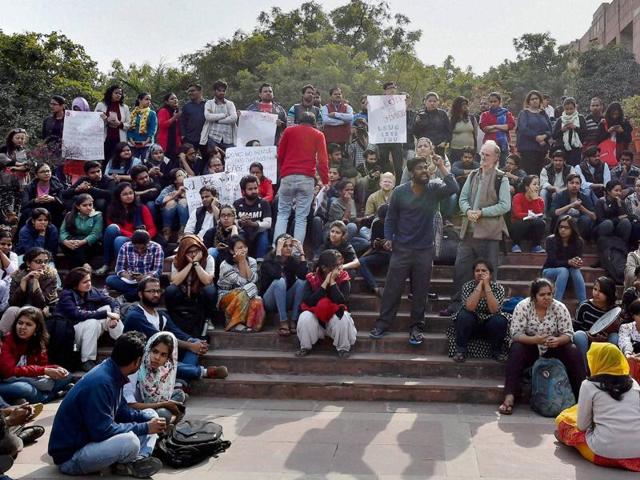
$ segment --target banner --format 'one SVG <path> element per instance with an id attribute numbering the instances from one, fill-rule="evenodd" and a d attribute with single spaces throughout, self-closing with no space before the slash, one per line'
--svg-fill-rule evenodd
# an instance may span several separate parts
<path id="1" fill-rule="evenodd" d="M 273 182 L 274 184 L 278 182 L 277 171 L 277 147 L 273 146 L 263 146 L 259 147 L 235 147 L 226 149 L 225 162 L 225 170 L 228 172 L 233 172 L 237 174 L 239 178 L 250 173 L 250 165 L 254 162 L 258 162 L 262 164 L 264 168 L 264 176 Z"/>
<path id="2" fill-rule="evenodd" d="M 234 173 L 228 173 L 225 172 L 199 176 L 189 177 L 184 180 L 184 184 L 186 191 L 186 197 L 188 204 L 189 212 L 193 211 L 202 205 L 201 198 L 199 192 L 204 185 L 213 186 L 217 191 L 219 200 L 221 205 L 231 204 L 242 196 L 239 183 L 241 177 Z"/>
<path id="3" fill-rule="evenodd" d="M 369 142 L 373 144 L 394 143 L 406 143 L 407 136 L 406 123 L 406 95 L 378 95 L 378 96 L 367 96 L 368 105 Z"/>
<path id="4" fill-rule="evenodd" d="M 238 127 L 236 144 L 243 148 L 249 141 L 256 140 L 260 141 L 261 146 L 273 146 L 275 143 L 275 138 L 278 116 L 275 114 L 242 110 L 240 113 Z"/>
<path id="5" fill-rule="evenodd" d="M 99 112 L 86 112 L 67 110 L 65 112 L 64 127 L 62 141 L 62 158 L 73 160 L 104 160 L 104 123 Z"/>

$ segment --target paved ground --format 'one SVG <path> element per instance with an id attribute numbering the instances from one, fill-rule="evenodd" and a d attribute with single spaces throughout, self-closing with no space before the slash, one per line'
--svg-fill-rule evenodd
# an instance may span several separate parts
<path id="1" fill-rule="evenodd" d="M 592 466 L 571 449 L 556 444 L 553 434 L 553 421 L 535 415 L 525 405 L 515 411 L 513 416 L 499 418 L 493 407 L 488 405 L 363 402 L 339 402 L 240 400 L 193 398 L 188 405 L 189 416 L 213 419 L 224 426 L 225 437 L 233 442 L 232 448 L 218 458 L 188 470 L 163 470 L 155 479 L 287 480 L 358 480 L 476 479 L 491 480 L 536 479 L 553 480 L 626 479 L 637 478 L 637 474 Z M 70 478 L 58 474 L 46 453 L 47 437 L 22 452 L 10 473 L 13 478 L 44 479 Z M 49 430 L 56 408 L 56 404 L 46 406 L 38 422 Z"/>

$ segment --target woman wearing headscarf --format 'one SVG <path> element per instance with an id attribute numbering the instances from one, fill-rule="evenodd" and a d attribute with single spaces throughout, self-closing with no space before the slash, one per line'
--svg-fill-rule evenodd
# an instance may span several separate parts
<path id="1" fill-rule="evenodd" d="M 129 376 L 129 382 L 124 386 L 123 393 L 124 398 L 131 408 L 138 410 L 152 409 L 156 411 L 161 418 L 165 418 L 167 423 L 176 422 L 184 413 L 184 403 L 186 399 L 186 393 L 175 387 L 178 361 L 177 339 L 171 332 L 161 331 L 152 336 L 147 342 L 141 364 L 138 371 Z"/>
<path id="2" fill-rule="evenodd" d="M 588 351 L 587 356 L 591 376 L 582 382 L 580 390 L 578 404 L 563 411 L 556 419 L 556 438 L 565 445 L 575 447 L 583 457 L 596 465 L 621 468 L 640 472 L 640 386 L 629 375 L 629 366 L 622 352 L 614 345 L 607 343 L 594 343 Z"/>

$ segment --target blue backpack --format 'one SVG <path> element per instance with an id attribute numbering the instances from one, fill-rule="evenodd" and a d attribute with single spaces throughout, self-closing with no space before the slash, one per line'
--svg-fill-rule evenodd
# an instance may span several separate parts
<path id="1" fill-rule="evenodd" d="M 545 417 L 555 417 L 568 407 L 573 406 L 576 402 L 572 391 L 570 382 L 564 366 L 560 360 L 553 358 L 546 358 L 542 357 L 535 362 L 532 368 L 532 385 L 530 405 L 533 410 Z"/>

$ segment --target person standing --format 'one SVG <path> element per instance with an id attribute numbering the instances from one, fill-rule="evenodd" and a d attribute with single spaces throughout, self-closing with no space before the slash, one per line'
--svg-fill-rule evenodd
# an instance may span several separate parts
<path id="1" fill-rule="evenodd" d="M 413 128 L 413 133 L 416 139 L 424 137 L 429 138 L 435 147 L 435 153 L 444 156 L 445 147 L 451 140 L 451 127 L 449 118 L 445 110 L 438 108 L 439 104 L 439 97 L 437 93 L 433 92 L 428 92 L 424 98 L 424 104 L 425 108 L 418 112 L 416 116 Z M 397 172 L 395 177 L 400 178 Z"/>
<path id="2" fill-rule="evenodd" d="M 278 146 L 278 171 L 281 179 L 278 195 L 278 214 L 274 234 L 274 239 L 286 232 L 287 224 L 294 201 L 295 203 L 295 218 L 294 237 L 303 243 L 306 235 L 306 224 L 314 194 L 316 170 L 319 173 L 322 187 L 328 183 L 328 159 L 324 134 L 315 129 L 316 123 L 315 116 L 309 112 L 304 112 L 301 117 L 300 124 L 286 129 Z"/>
<path id="3" fill-rule="evenodd" d="M 277 127 L 274 141 L 274 145 L 277 145 L 285 128 L 287 127 L 287 113 L 283 107 L 274 101 L 274 94 L 272 85 L 268 83 L 264 83 L 260 86 L 259 93 L 259 101 L 254 102 L 247 107 L 247 111 L 254 111 L 266 113 L 275 114 L 279 117 L 276 122 Z"/>
<path id="4" fill-rule="evenodd" d="M 202 86 L 198 84 L 192 84 L 188 86 L 186 93 L 189 97 L 189 102 L 183 105 L 180 117 L 180 131 L 182 135 L 182 144 L 186 143 L 197 146 L 200 142 L 201 133 L 205 123 L 205 100 L 203 99 Z M 205 159 L 206 155 L 206 148 L 201 149 L 201 154 Z"/>
<path id="5" fill-rule="evenodd" d="M 394 167 L 394 172 L 397 178 L 401 178 L 404 165 L 403 160 L 402 143 L 380 143 L 382 144 L 377 144 L 378 154 L 382 164 L 385 164 L 391 160 Z M 397 86 L 395 82 L 385 82 L 383 85 L 383 91 L 385 96 L 392 96 L 397 94 Z M 407 136 L 411 135 L 409 131 Z"/>
<path id="6" fill-rule="evenodd" d="M 349 142 L 351 134 L 351 127 L 353 120 L 353 108 L 343 100 L 342 91 L 339 87 L 333 87 L 329 92 L 331 100 L 329 103 L 322 107 L 322 113 L 323 129 L 326 139 L 326 143 L 336 143 L 344 150 L 347 143 Z"/>
<path id="7" fill-rule="evenodd" d="M 464 284 L 472 279 L 472 265 L 478 258 L 484 258 L 498 269 L 499 263 L 499 244 L 507 228 L 503 217 L 511 208 L 511 198 L 508 179 L 505 174 L 497 169 L 500 152 L 500 147 L 493 141 L 489 140 L 482 146 L 480 168 L 469 175 L 460 193 L 459 206 L 463 217 L 454 270 L 454 289 L 455 293 L 450 306 L 441 312 L 442 316 L 455 313 L 460 307 L 461 289 Z"/>
<path id="8" fill-rule="evenodd" d="M 316 119 L 316 125 L 319 130 L 322 130 L 322 116 L 320 107 L 314 105 L 314 97 L 316 89 L 313 85 L 308 84 L 302 87 L 302 96 L 301 103 L 295 104 L 289 109 L 287 116 L 287 126 L 291 126 L 300 124 L 301 117 L 303 113 L 308 112 L 312 113 Z"/>
<path id="9" fill-rule="evenodd" d="M 425 324 L 425 313 L 426 299 L 430 281 L 434 254 L 434 239 L 435 235 L 434 218 L 440 201 L 458 192 L 458 185 L 453 175 L 449 173 L 442 158 L 435 155 L 430 163 L 426 158 L 416 157 L 406 162 L 412 177 L 411 181 L 396 188 L 392 194 L 385 222 L 384 233 L 385 240 L 384 249 L 392 253 L 386 280 L 386 286 L 382 295 L 380 314 L 375 326 L 370 333 L 371 338 L 380 340 L 386 333 L 395 319 L 407 278 L 411 278 L 413 298 L 411 312 L 411 327 L 409 342 L 414 346 L 422 343 Z M 438 169 L 444 179 L 443 183 L 429 181 L 436 173 Z"/>
<path id="10" fill-rule="evenodd" d="M 501 95 L 497 92 L 491 92 L 488 97 L 490 108 L 481 114 L 479 124 L 480 128 L 483 132 L 483 142 L 494 140 L 499 146 L 501 150 L 500 159 L 500 167 L 503 168 L 509 153 L 510 130 L 515 129 L 516 123 L 511 112 L 506 108 L 502 106 L 502 102 Z"/>
<path id="11" fill-rule="evenodd" d="M 214 95 L 214 99 L 208 100 L 205 105 L 204 111 L 205 121 L 201 132 L 199 144 L 206 147 L 208 154 L 215 152 L 217 148 L 224 150 L 229 147 L 235 146 L 236 128 L 238 117 L 235 104 L 225 98 L 228 86 L 226 82 L 219 80 L 213 84 Z"/>
<path id="12" fill-rule="evenodd" d="M 156 141 L 162 148 L 166 156 L 172 159 L 176 159 L 182 140 L 180 129 L 180 119 L 181 113 L 179 108 L 179 104 L 177 96 L 172 91 L 164 96 L 163 101 L 163 106 L 157 111 L 158 125 L 157 136 Z"/>
<path id="13" fill-rule="evenodd" d="M 102 118 L 105 123 L 104 132 L 104 159 L 107 160 L 113 157 L 115 147 L 118 143 L 127 141 L 127 132 L 130 126 L 130 112 L 129 108 L 124 102 L 124 92 L 120 85 L 115 84 L 108 87 L 104 95 L 103 100 L 96 105 L 95 112 L 102 112 Z"/>
<path id="14" fill-rule="evenodd" d="M 521 166 L 527 174 L 539 174 L 544 165 L 546 156 L 549 146 L 549 141 L 552 137 L 552 127 L 548 116 L 541 107 L 542 95 L 537 90 L 532 90 L 526 96 L 523 109 L 518 116 L 517 125 L 517 149 L 522 160 Z"/>
<path id="15" fill-rule="evenodd" d="M 585 127 L 583 143 L 583 149 L 586 149 L 592 146 L 596 146 L 600 143 L 599 139 L 600 135 L 600 124 L 603 120 L 604 104 L 602 100 L 598 97 L 593 97 L 590 102 L 590 113 L 585 118 Z"/>

